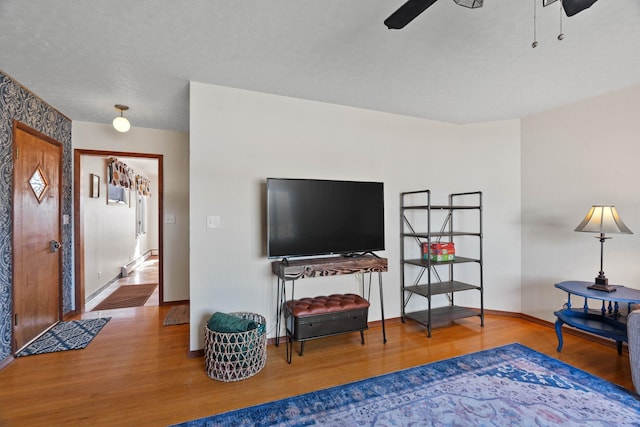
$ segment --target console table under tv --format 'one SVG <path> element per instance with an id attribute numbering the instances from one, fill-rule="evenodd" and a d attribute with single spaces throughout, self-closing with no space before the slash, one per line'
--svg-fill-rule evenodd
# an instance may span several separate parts
<path id="1" fill-rule="evenodd" d="M 272 273 L 278 277 L 276 325 L 276 346 L 279 346 L 280 325 L 281 319 L 284 315 L 284 305 L 287 300 L 286 295 L 286 282 L 291 281 L 291 299 L 294 300 L 295 286 L 295 281 L 299 279 L 361 273 L 362 277 L 361 281 L 363 296 L 365 298 L 365 274 L 369 273 L 369 291 L 365 299 L 369 299 L 371 291 L 371 273 L 378 273 L 378 281 L 383 339 L 386 344 L 383 289 L 381 272 L 387 272 L 387 259 L 372 255 L 361 255 L 363 256 L 351 257 L 337 256 L 333 257 L 291 260 L 280 260 L 272 262 Z M 289 362 L 290 355 L 286 354 Z M 291 338 L 289 332 L 286 337 Z"/>

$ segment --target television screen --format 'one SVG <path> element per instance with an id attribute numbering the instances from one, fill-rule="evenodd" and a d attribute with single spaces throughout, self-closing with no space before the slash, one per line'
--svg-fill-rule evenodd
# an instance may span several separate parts
<path id="1" fill-rule="evenodd" d="M 384 205 L 383 182 L 366 182 L 298 179 L 267 178 L 267 253 L 270 258 L 338 254 L 351 255 L 356 253 L 377 251 L 385 249 L 384 230 Z"/>

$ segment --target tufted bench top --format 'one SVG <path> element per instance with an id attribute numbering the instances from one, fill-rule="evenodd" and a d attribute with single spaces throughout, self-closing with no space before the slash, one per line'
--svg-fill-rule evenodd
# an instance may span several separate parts
<path id="1" fill-rule="evenodd" d="M 370 306 L 369 302 L 365 299 L 355 294 L 334 294 L 327 296 L 319 296 L 312 298 L 303 298 L 296 300 L 291 300 L 286 302 L 286 306 L 289 312 L 295 317 L 300 317 L 323 314 L 334 312 L 341 312 L 366 308 Z"/>

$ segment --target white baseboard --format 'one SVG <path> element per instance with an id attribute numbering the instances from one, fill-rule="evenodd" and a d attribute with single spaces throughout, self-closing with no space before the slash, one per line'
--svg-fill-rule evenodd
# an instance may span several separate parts
<path id="1" fill-rule="evenodd" d="M 153 250 L 148 250 L 146 253 L 124 265 L 121 268 L 121 276 L 126 277 L 141 264 L 145 261 L 151 256 L 153 255 Z"/>

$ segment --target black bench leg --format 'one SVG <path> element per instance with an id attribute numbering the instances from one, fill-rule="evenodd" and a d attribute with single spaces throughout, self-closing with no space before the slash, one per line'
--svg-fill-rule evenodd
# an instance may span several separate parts
<path id="1" fill-rule="evenodd" d="M 299 355 L 302 356 L 303 356 L 305 341 L 303 340 L 300 345 L 300 350 Z"/>
<path id="2" fill-rule="evenodd" d="M 360 332 L 361 340 L 361 344 L 364 345 L 365 343 L 364 335 L 364 331 L 362 329 Z"/>
<path id="3" fill-rule="evenodd" d="M 293 347 L 293 342 L 291 337 L 288 333 L 287 335 L 286 348 L 286 354 L 287 364 L 291 364 L 292 359 Z"/>

